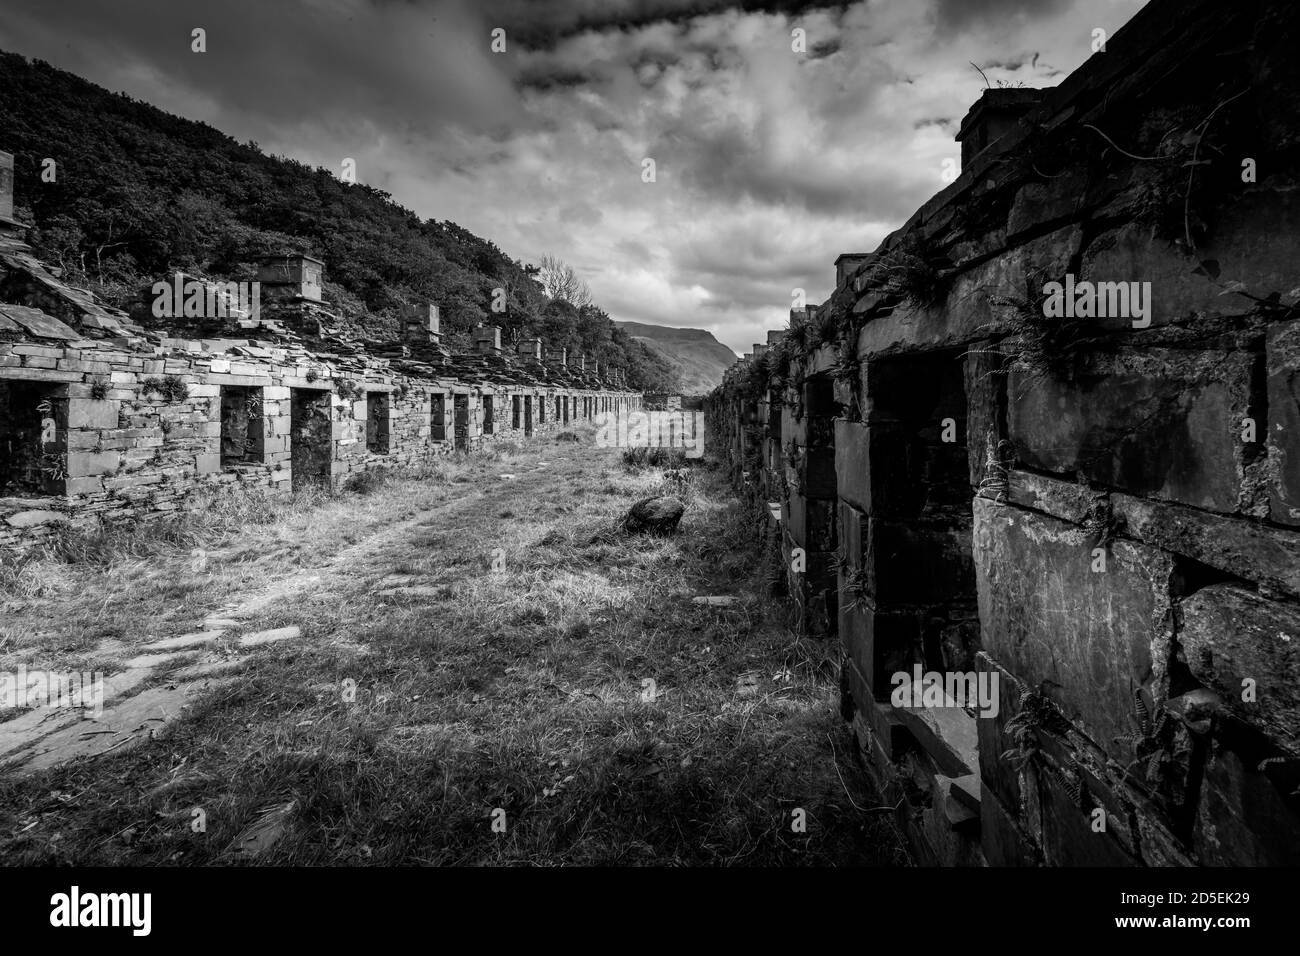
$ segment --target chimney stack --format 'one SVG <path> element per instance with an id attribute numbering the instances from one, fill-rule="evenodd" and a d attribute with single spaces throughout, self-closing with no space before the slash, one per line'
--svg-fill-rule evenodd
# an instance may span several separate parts
<path id="1" fill-rule="evenodd" d="M 567 348 L 562 347 L 558 348 L 550 348 L 546 349 L 546 364 L 562 367 L 567 367 Z"/>
<path id="2" fill-rule="evenodd" d="M 522 339 L 517 343 L 516 349 L 517 355 L 523 358 L 541 362 L 542 352 L 542 340 L 539 338 L 528 338 Z"/>
<path id="3" fill-rule="evenodd" d="M 413 344 L 431 344 L 436 345 L 440 343 L 440 310 L 438 306 L 430 303 L 409 303 L 404 306 L 403 340 Z"/>
<path id="4" fill-rule="evenodd" d="M 836 288 L 843 288 L 849 276 L 871 257 L 871 253 L 844 253 L 837 257 L 834 264 L 836 273 Z"/>
<path id="5" fill-rule="evenodd" d="M 12 154 L 5 152 L 0 152 L 0 219 L 13 223 L 14 203 L 14 158 Z"/>
<path id="6" fill-rule="evenodd" d="M 785 330 L 769 330 L 766 334 L 768 347 L 772 347 L 776 345 L 784 339 L 786 333 Z"/>
<path id="7" fill-rule="evenodd" d="M 1022 117 L 1039 104 L 1047 91 L 1043 89 L 1027 88 L 998 88 L 984 90 L 963 119 L 955 140 L 961 144 L 961 157 L 963 169 L 986 148 L 1017 128 Z"/>
<path id="8" fill-rule="evenodd" d="M 321 285 L 324 262 L 313 257 L 301 254 L 264 257 L 258 271 L 257 280 L 260 285 L 261 298 L 269 302 L 291 302 L 304 301 L 321 303 Z"/>
<path id="9" fill-rule="evenodd" d="M 480 325 L 475 328 L 474 335 L 475 350 L 480 353 L 487 354 L 497 354 L 501 353 L 500 328 L 495 326 L 486 326 Z"/>

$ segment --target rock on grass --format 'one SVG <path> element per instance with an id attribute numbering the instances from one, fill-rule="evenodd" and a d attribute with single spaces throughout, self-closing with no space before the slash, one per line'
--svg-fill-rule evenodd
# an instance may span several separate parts
<path id="1" fill-rule="evenodd" d="M 670 535 L 675 533 L 685 509 L 684 505 L 680 500 L 670 497 L 654 497 L 640 500 L 632 506 L 622 521 L 622 529 L 629 534 L 641 534 Z"/>

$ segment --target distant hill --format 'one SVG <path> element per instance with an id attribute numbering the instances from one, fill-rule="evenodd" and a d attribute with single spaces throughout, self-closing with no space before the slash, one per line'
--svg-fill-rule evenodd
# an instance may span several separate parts
<path id="1" fill-rule="evenodd" d="M 664 327 L 631 321 L 615 321 L 615 325 L 623 330 L 634 339 L 669 360 L 679 375 L 681 393 L 689 395 L 703 395 L 722 383 L 723 373 L 738 357 L 732 350 L 717 341 L 710 332 L 698 329 Z"/>
<path id="2" fill-rule="evenodd" d="M 110 305 L 121 307 L 156 279 L 179 269 L 221 279 L 252 280 L 261 256 L 303 251 L 326 260 L 323 295 L 343 327 L 368 340 L 395 339 L 402 303 L 428 301 L 440 304 L 445 345 L 468 351 L 477 322 L 500 326 L 504 343 L 535 336 L 599 362 L 602 369 L 624 370 L 630 386 L 648 391 L 670 391 L 676 381 L 662 355 L 630 339 L 597 305 L 575 306 L 545 297 L 532 265 L 511 259 L 492 243 L 449 221 L 423 220 L 370 185 L 345 183 L 330 172 L 266 154 L 253 143 L 242 144 L 207 125 L 170 115 L 148 104 L 106 90 L 40 61 L 0 52 L 0 149 L 14 154 L 17 219 L 36 222 L 29 239 L 43 259 L 62 269 L 65 281 L 92 290 Z M 57 157 L 57 180 L 42 181 L 43 157 Z M 505 313 L 493 308 L 498 289 L 505 290 Z"/>

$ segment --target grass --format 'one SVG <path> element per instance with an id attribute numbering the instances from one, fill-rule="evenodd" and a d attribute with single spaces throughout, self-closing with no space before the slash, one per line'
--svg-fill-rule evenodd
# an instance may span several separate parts
<path id="1" fill-rule="evenodd" d="M 655 446 L 651 447 L 639 446 L 629 446 L 624 449 L 621 456 L 624 465 L 628 470 L 633 472 L 662 467 L 679 468 L 685 465 L 686 459 L 685 449 L 679 448 Z"/>
<path id="2" fill-rule="evenodd" d="M 597 450 L 586 436 L 486 456 L 452 459 L 419 478 L 391 474 L 369 493 L 289 502 L 281 511 L 143 544 L 95 550 L 96 560 L 70 564 L 51 554 L 28 566 L 53 589 L 37 600 L 8 589 L 23 623 L 48 635 L 42 642 L 14 636 L 0 664 L 99 636 L 84 616 L 96 602 L 107 604 L 125 644 L 143 632 L 164 637 L 240 590 L 309 574 L 320 581 L 268 605 L 251 627 L 300 626 L 305 639 L 258 650 L 231 684 L 202 697 L 161 735 L 133 750 L 0 781 L 0 859 L 12 864 L 206 864 L 239 861 L 231 847 L 260 826 L 279 836 L 256 860 L 276 864 L 475 864 L 765 865 L 902 864 L 900 844 L 857 764 L 836 705 L 837 650 L 797 639 L 782 626 L 780 609 L 755 595 L 762 572 L 740 512 L 718 472 L 706 468 L 625 470 L 616 450 Z M 685 482 L 687 510 L 679 536 L 660 539 L 608 534 L 631 502 Z M 178 564 L 198 539 L 224 556 L 199 575 Z M 693 604 L 693 596 L 727 593 L 741 598 L 731 607 Z M 794 809 L 807 812 L 807 832 L 791 830 Z M 206 815 L 206 833 L 191 828 L 196 807 Z"/>

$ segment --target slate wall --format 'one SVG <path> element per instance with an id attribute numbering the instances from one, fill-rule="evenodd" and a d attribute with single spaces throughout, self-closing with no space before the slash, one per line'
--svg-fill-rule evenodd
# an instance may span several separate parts
<path id="1" fill-rule="evenodd" d="M 591 398 L 629 410 L 639 407 L 640 397 L 632 393 L 491 385 L 398 374 L 383 360 L 360 357 L 322 359 L 300 349 L 230 346 L 220 341 L 173 340 L 149 353 L 101 340 L 39 341 L 0 341 L 0 381 L 42 384 L 59 404 L 52 493 L 0 491 L 0 550 L 33 546 L 62 522 L 86 528 L 100 521 L 135 521 L 175 511 L 194 492 L 225 485 L 257 486 L 287 492 L 293 488 L 291 404 L 294 389 L 328 396 L 330 412 L 327 457 L 330 484 L 338 486 L 354 473 L 377 467 L 406 466 L 453 451 L 453 395 L 465 395 L 469 401 L 468 444 L 470 451 L 491 440 L 523 439 L 523 429 L 513 429 L 510 408 L 513 395 L 531 395 L 550 404 L 546 421 L 535 423 L 538 434 L 564 426 L 553 416 L 557 400 Z M 221 386 L 254 388 L 260 398 L 261 457 L 257 462 L 221 463 Z M 388 452 L 380 455 L 367 449 L 368 396 L 388 395 Z M 432 440 L 431 395 L 445 394 L 445 441 Z M 497 402 L 493 433 L 484 435 L 482 399 L 490 393 Z M 165 395 L 159 384 L 175 382 L 176 390 Z"/>
<path id="2" fill-rule="evenodd" d="M 843 710 L 920 863 L 1040 865 L 1252 865 L 1300 863 L 1300 343 L 1300 212 L 1293 187 L 1300 172 L 1300 74 L 1290 50 L 1300 38 L 1300 16 L 1289 3 L 1262 0 L 1231 5 L 1157 0 L 991 146 L 969 157 L 962 174 L 849 272 L 827 302 L 796 314 L 780 345 L 734 368 L 708 402 L 709 448 L 769 519 L 804 630 L 843 645 Z M 892 677 L 919 664 L 928 670 L 997 676 L 997 716 L 952 706 L 895 706 Z M 1054 316 L 1047 283 L 1069 281 L 1150 283 L 1150 315 Z M 808 396 L 833 384 L 835 526 L 826 527 L 815 448 L 826 437 Z M 833 626 L 817 619 L 817 542 L 836 541 L 837 613 Z"/>

